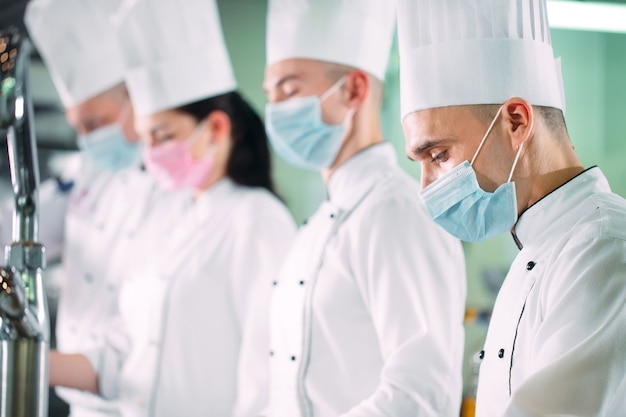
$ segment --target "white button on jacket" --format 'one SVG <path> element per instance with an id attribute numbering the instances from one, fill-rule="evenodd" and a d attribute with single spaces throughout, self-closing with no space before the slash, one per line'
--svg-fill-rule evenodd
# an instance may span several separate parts
<path id="1" fill-rule="evenodd" d="M 349 160 L 333 174 L 328 185 L 329 198 L 299 232 L 294 245 L 276 283 L 272 300 L 270 327 L 270 403 L 268 412 L 272 417 L 401 416 L 457 416 L 461 398 L 461 367 L 463 347 L 463 317 L 466 288 L 464 262 L 461 245 L 431 221 L 420 202 L 418 184 L 399 168 L 391 144 L 379 144 L 363 151 Z"/>
<path id="2" fill-rule="evenodd" d="M 591 168 L 537 202 L 522 214 L 515 228 L 516 236 L 523 247 L 514 261 L 497 298 L 488 332 L 480 374 L 477 401 L 477 417 L 584 416 L 613 417 L 626 415 L 626 278 L 626 200 L 612 193 L 605 178 L 598 168 Z"/>
<path id="3" fill-rule="evenodd" d="M 265 360 L 268 349 L 267 333 L 255 333 L 258 317 L 267 317 L 267 298 L 274 280 L 295 234 L 295 226 L 286 208 L 268 191 L 235 185 L 230 179 L 224 179 L 202 194 L 195 202 L 189 201 L 181 213 L 156 210 L 150 213 L 136 241 L 136 246 L 128 251 L 128 256 L 115 269 L 123 270 L 125 264 L 128 278 L 123 281 L 120 298 L 120 318 L 111 322 L 109 338 L 99 349 L 86 353 L 98 371 L 101 393 L 107 397 L 116 398 L 123 416 L 144 417 L 181 416 L 233 416 L 237 407 L 237 415 L 254 416 L 267 400 L 266 388 L 251 392 L 247 387 L 266 387 L 267 369 L 258 370 L 248 381 L 248 370 L 239 368 L 240 356 L 260 351 Z"/>

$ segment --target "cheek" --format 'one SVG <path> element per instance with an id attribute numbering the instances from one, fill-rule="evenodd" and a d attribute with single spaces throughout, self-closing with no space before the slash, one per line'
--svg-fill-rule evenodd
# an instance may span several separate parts
<path id="1" fill-rule="evenodd" d="M 481 189 L 487 192 L 494 192 L 495 190 L 499 185 L 498 183 L 494 181 L 488 176 L 483 174 L 480 170 L 475 170 L 476 174 L 477 180 Z"/>
<path id="2" fill-rule="evenodd" d="M 331 102 L 327 100 L 322 103 L 322 120 L 326 123 L 332 125 L 337 125 L 343 123 L 346 113 L 346 109 L 336 102 L 335 101 Z"/>
<path id="3" fill-rule="evenodd" d="M 140 139 L 136 131 L 132 122 L 128 122 L 123 125 L 122 126 L 125 136 L 128 141 L 132 143 L 138 142 L 141 140 Z"/>

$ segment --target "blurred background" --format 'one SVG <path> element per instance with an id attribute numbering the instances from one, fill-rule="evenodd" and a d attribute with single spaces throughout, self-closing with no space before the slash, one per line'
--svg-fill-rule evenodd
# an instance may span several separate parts
<path id="1" fill-rule="evenodd" d="M 552 26 L 552 39 L 555 55 L 561 57 L 567 105 L 566 120 L 572 141 L 585 167 L 599 165 L 616 193 L 626 197 L 626 114 L 626 0 L 603 1 L 570 1 L 554 0 L 549 2 L 549 15 Z M 466 356 L 464 372 L 467 392 L 471 394 L 473 383 L 472 357 L 482 346 L 492 305 L 497 291 L 517 250 L 510 236 L 506 235 L 483 243 L 465 245 L 468 279 Z M 262 116 L 266 101 L 262 89 L 265 55 L 265 26 L 266 0 L 218 0 L 223 27 L 240 90 L 255 106 Z M 42 180 L 71 166 L 76 151 L 75 134 L 65 121 L 61 104 L 47 72 L 35 51 L 31 69 L 32 90 L 34 94 L 36 128 Z M 274 174 L 278 189 L 298 223 L 310 216 L 326 194 L 319 174 L 295 169 L 274 157 Z M 389 62 L 383 116 L 383 127 L 387 140 L 394 144 L 402 167 L 415 177 L 419 178 L 419 166 L 405 157 L 399 105 L 398 51 L 395 45 Z M 9 25 L 21 25 L 26 0 L 0 0 L 0 29 Z M 12 198 L 9 186 L 7 150 L 3 140 L 0 149 L 0 200 Z M 575 6 L 600 6 L 599 13 L 608 13 L 596 19 L 594 9 L 584 9 L 579 13 Z M 49 284 L 53 308 L 56 289 L 51 267 Z"/>

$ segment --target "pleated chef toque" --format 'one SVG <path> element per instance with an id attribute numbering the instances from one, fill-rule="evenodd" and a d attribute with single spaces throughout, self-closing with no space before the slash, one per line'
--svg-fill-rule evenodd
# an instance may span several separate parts
<path id="1" fill-rule="evenodd" d="M 123 3 L 115 17 L 118 39 L 127 68 L 126 81 L 136 114 L 144 115 L 176 107 L 232 91 L 236 89 L 236 82 L 222 32 L 218 9 L 215 0 L 131 0 Z"/>
<path id="2" fill-rule="evenodd" d="M 402 116 L 424 109 L 458 105 L 489 104 L 500 104 L 512 97 L 520 96 L 534 105 L 546 106 L 565 110 L 565 105 L 560 60 L 555 60 L 552 48 L 545 0 L 398 0 L 398 25 L 400 54 L 401 106 Z"/>
<path id="3" fill-rule="evenodd" d="M 396 0 L 269 0 L 267 24 L 267 65 L 291 58 L 304 58 L 325 61 L 355 67 L 365 71 L 383 81 L 394 32 L 396 16 Z"/>
<path id="4" fill-rule="evenodd" d="M 108 18 L 109 9 L 105 8 L 111 2 L 106 0 L 31 0 L 27 7 L 24 19 L 31 39 L 37 48 L 47 67 L 62 102 L 66 108 L 75 106 L 97 95 L 122 82 L 124 78 L 124 67 L 111 24 Z"/>

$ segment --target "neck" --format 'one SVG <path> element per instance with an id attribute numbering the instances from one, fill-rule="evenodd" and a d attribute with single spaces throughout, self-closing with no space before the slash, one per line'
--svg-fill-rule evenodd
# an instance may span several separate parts
<path id="1" fill-rule="evenodd" d="M 536 202 L 576 176 L 584 170 L 580 161 L 576 155 L 571 144 L 559 144 L 549 143 L 537 146 L 533 149 L 529 149 L 529 153 L 523 170 L 525 174 L 516 183 L 518 202 L 518 214 L 522 213 Z M 530 142 L 537 144 L 539 141 Z"/>
<path id="2" fill-rule="evenodd" d="M 373 145 L 383 142 L 383 136 L 380 124 L 379 112 L 369 111 L 362 111 L 359 109 L 354 116 L 352 128 L 349 131 L 335 160 L 330 168 L 321 172 L 324 182 L 327 183 L 332 175 L 338 168 L 355 155 L 365 149 Z"/>

